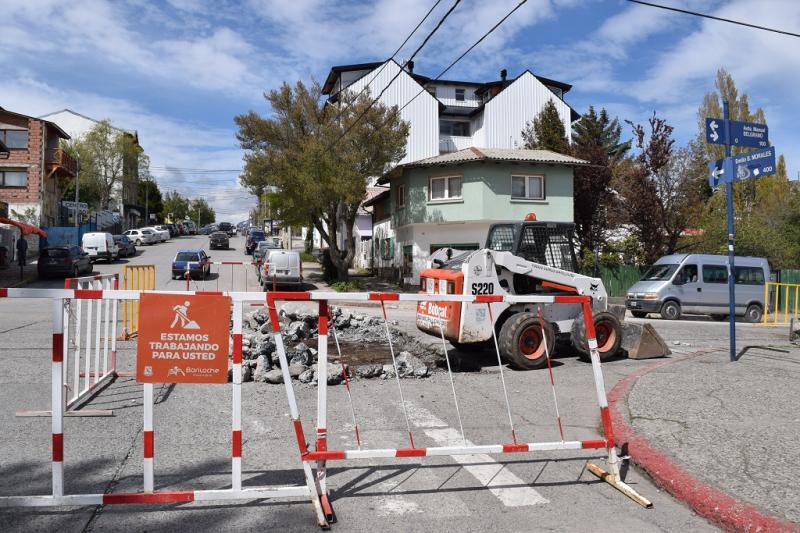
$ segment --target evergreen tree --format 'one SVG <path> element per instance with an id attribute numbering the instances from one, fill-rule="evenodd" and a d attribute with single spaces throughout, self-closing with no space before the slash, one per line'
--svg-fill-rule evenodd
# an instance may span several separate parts
<path id="1" fill-rule="evenodd" d="M 532 122 L 528 122 L 522 133 L 524 144 L 524 148 L 531 149 L 540 149 L 549 150 L 563 154 L 569 154 L 569 142 L 567 138 L 564 125 L 556 107 L 552 100 L 548 100 L 541 112 L 536 116 Z"/>
<path id="2" fill-rule="evenodd" d="M 613 216 L 615 197 L 611 184 L 613 169 L 624 157 L 630 148 L 631 141 L 621 142 L 621 127 L 617 118 L 610 120 L 605 109 L 601 109 L 599 116 L 592 106 L 573 126 L 573 137 L 572 154 L 578 158 L 588 161 L 592 166 L 577 167 L 574 172 L 574 218 L 576 225 L 576 234 L 580 247 L 581 256 L 585 256 L 588 252 L 596 252 L 605 239 L 608 231 L 615 221 Z"/>

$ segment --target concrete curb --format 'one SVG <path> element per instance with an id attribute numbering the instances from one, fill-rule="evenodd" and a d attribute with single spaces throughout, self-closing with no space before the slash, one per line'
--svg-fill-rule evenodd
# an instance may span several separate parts
<path id="1" fill-rule="evenodd" d="M 706 350 L 660 361 L 639 369 L 619 381 L 608 394 L 609 405 L 617 444 L 627 443 L 631 460 L 640 467 L 661 487 L 674 497 L 687 503 L 695 512 L 728 531 L 741 532 L 756 532 L 760 531 L 779 532 L 800 532 L 800 526 L 765 513 L 753 505 L 738 500 L 732 496 L 696 478 L 664 453 L 659 451 L 645 438 L 637 433 L 628 422 L 626 414 L 628 393 L 640 377 L 659 368 L 694 357 L 718 351 L 719 350 Z"/>

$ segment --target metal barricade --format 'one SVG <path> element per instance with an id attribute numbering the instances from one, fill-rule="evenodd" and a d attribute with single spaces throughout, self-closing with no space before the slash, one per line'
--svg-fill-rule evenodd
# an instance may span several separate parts
<path id="1" fill-rule="evenodd" d="M 766 282 L 764 288 L 764 297 L 765 307 L 762 319 L 762 324 L 767 325 L 789 325 L 791 321 L 798 321 L 798 310 L 800 306 L 800 284 L 792 283 Z"/>
<path id="2" fill-rule="evenodd" d="M 155 265 L 124 265 L 122 273 L 122 290 L 133 290 L 137 291 L 148 290 L 155 290 L 156 283 L 155 279 L 156 273 Z M 121 302 L 122 308 L 122 320 L 123 324 L 120 339 L 125 340 L 135 336 L 138 332 L 139 304 L 139 300 L 130 300 Z"/>

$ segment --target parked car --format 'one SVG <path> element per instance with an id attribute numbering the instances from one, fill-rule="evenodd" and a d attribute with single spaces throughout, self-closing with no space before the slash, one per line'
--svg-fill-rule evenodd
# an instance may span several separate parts
<path id="1" fill-rule="evenodd" d="M 166 225 L 156 225 L 158 226 L 154 226 L 154 228 L 165 235 L 167 240 L 171 238 L 172 236 L 168 226 Z"/>
<path id="2" fill-rule="evenodd" d="M 267 254 L 264 263 L 262 264 L 260 277 L 262 289 L 266 291 L 273 288 L 290 286 L 295 288 L 299 288 L 303 287 L 302 264 L 299 253 L 295 251 L 276 249 L 270 249 Z"/>
<path id="3" fill-rule="evenodd" d="M 119 250 L 119 257 L 130 257 L 135 256 L 136 252 L 136 248 L 134 242 L 129 239 L 127 235 L 114 235 L 113 237 L 116 244 Z"/>
<path id="4" fill-rule="evenodd" d="M 153 231 L 145 229 L 134 229 L 124 232 L 124 235 L 134 242 L 135 246 L 150 245 L 157 243 L 159 239 Z"/>
<path id="5" fill-rule="evenodd" d="M 259 241 L 253 251 L 253 261 L 257 262 L 263 260 L 265 255 L 269 250 L 274 249 L 278 249 L 281 247 L 274 244 L 274 242 L 267 240 Z"/>
<path id="6" fill-rule="evenodd" d="M 196 235 L 197 233 L 197 228 L 193 221 L 187 221 L 186 224 L 187 229 L 189 235 Z"/>
<path id="7" fill-rule="evenodd" d="M 229 238 L 226 233 L 221 231 L 217 231 L 210 235 L 210 249 L 220 248 L 229 249 Z"/>
<path id="8" fill-rule="evenodd" d="M 148 230 L 154 233 L 158 242 L 167 242 L 169 232 L 164 230 L 160 230 L 155 227 L 150 227 L 140 228 L 143 230 Z"/>
<path id="9" fill-rule="evenodd" d="M 113 262 L 119 258 L 119 250 L 111 233 L 103 232 L 90 232 L 83 235 L 81 248 L 87 253 L 92 261 L 103 259 L 109 262 Z"/>
<path id="10" fill-rule="evenodd" d="M 187 263 L 189 273 L 192 278 L 200 277 L 204 279 L 210 274 L 210 266 L 207 262 L 211 258 L 201 249 L 184 249 L 178 251 L 172 263 L 172 277 L 176 279 L 184 278 L 187 271 Z"/>
<path id="11" fill-rule="evenodd" d="M 661 257 L 627 292 L 626 307 L 636 317 L 643 318 L 649 313 L 659 313 L 664 319 L 675 320 L 686 314 L 708 315 L 717 320 L 723 320 L 729 316 L 729 300 L 727 256 L 702 254 L 680 254 Z M 769 280 L 770 271 L 767 259 L 754 257 L 736 257 L 734 273 L 736 306 L 735 314 L 750 322 L 760 322 L 765 308 L 764 295 L 764 283 Z"/>
<path id="12" fill-rule="evenodd" d="M 245 248 L 246 254 L 252 254 L 257 244 L 262 241 L 266 239 L 264 231 L 258 230 L 251 230 L 247 235 Z"/>
<path id="13" fill-rule="evenodd" d="M 44 278 L 53 276 L 74 277 L 78 277 L 82 274 L 89 274 L 93 271 L 92 263 L 87 252 L 82 251 L 77 245 L 68 246 L 50 247 L 41 249 L 39 255 L 37 266 L 38 274 L 39 278 Z"/>
<path id="14" fill-rule="evenodd" d="M 172 237 L 175 237 L 179 235 L 178 227 L 174 224 L 168 224 L 166 225 L 169 230 Z"/>

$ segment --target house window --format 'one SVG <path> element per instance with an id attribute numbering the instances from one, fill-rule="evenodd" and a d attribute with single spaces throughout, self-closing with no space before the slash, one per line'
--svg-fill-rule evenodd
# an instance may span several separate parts
<path id="1" fill-rule="evenodd" d="M 394 255 L 394 238 L 386 238 L 381 240 L 380 245 L 381 259 L 387 260 L 393 259 Z"/>
<path id="2" fill-rule="evenodd" d="M 465 121 L 460 121 L 440 120 L 440 134 L 444 135 L 459 136 L 470 136 L 470 123 Z"/>
<path id="3" fill-rule="evenodd" d="M 455 89 L 455 100 L 458 101 L 464 101 L 465 99 L 465 90 L 462 88 L 459 88 Z"/>
<path id="4" fill-rule="evenodd" d="M 27 171 L 23 170 L 8 170 L 6 171 L 0 171 L 0 186 L 5 187 L 27 187 Z"/>
<path id="5" fill-rule="evenodd" d="M 462 198 L 462 176 L 447 176 L 445 177 L 431 177 L 429 181 L 429 200 L 433 201 L 437 200 L 458 199 Z"/>
<path id="6" fill-rule="evenodd" d="M 0 130 L 0 140 L 10 149 L 21 149 L 23 150 L 28 148 L 28 130 Z"/>
<path id="7" fill-rule="evenodd" d="M 405 185 L 398 185 L 396 192 L 396 204 L 397 208 L 403 208 L 405 205 Z"/>
<path id="8" fill-rule="evenodd" d="M 516 175 L 512 177 L 512 184 L 511 199 L 537 200 L 545 200 L 544 180 L 544 176 L 536 175 Z"/>

